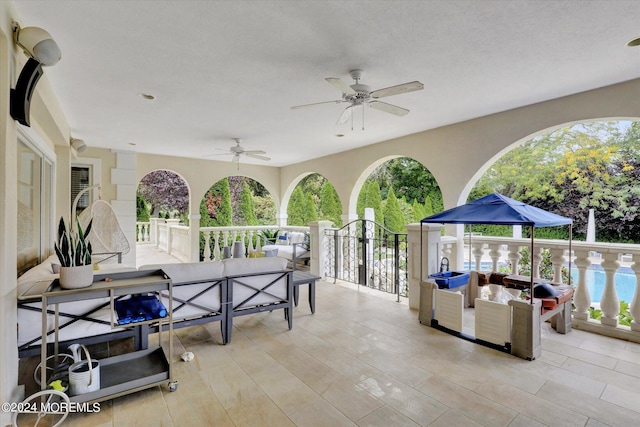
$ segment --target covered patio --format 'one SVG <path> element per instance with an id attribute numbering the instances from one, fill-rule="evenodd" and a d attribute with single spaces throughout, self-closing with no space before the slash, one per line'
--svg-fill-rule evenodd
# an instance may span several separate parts
<path id="1" fill-rule="evenodd" d="M 625 45 L 637 32 L 638 2 L 545 2 L 545 8 L 526 2 L 491 2 L 488 14 L 481 2 L 422 2 L 440 12 L 412 13 L 417 2 L 403 2 L 406 9 L 392 10 L 393 2 L 304 2 L 307 6 L 283 15 L 273 12 L 288 2 L 263 2 L 264 17 L 254 11 L 251 29 L 263 30 L 260 21 L 269 22 L 269 30 L 258 36 L 224 19 L 244 3 L 231 1 L 182 23 L 183 2 L 167 2 L 153 12 L 179 11 L 159 31 L 173 38 L 167 44 L 188 57 L 160 50 L 153 35 L 156 15 L 143 13 L 146 1 L 134 5 L 136 12 L 125 16 L 112 2 L 111 19 L 122 28 L 86 19 L 94 2 L 0 2 L 0 82 L 0 197 L 3 207 L 0 223 L 1 400 L 8 402 L 22 401 L 16 343 L 16 261 L 25 232 L 15 226 L 24 215 L 16 205 L 23 195 L 33 196 L 39 210 L 29 217 L 39 239 L 33 242 L 36 263 L 50 255 L 56 219 L 70 216 L 72 166 L 91 165 L 92 183 L 102 184 L 102 197 L 111 203 L 133 249 L 123 262 L 130 265 L 146 263 L 142 258 L 174 262 L 151 247 L 136 254 L 135 191 L 142 176 L 157 169 L 175 171 L 189 186 L 189 226 L 167 225 L 167 243 L 174 242 L 181 261 L 198 261 L 200 202 L 210 185 L 236 173 L 257 180 L 276 198 L 276 227 L 287 227 L 287 204 L 298 181 L 315 172 L 333 183 L 342 205 L 343 223 L 355 219 L 358 193 L 368 174 L 388 158 L 408 156 L 423 164 L 438 180 L 446 209 L 464 203 L 474 183 L 499 156 L 540 133 L 583 121 L 640 119 L 640 72 L 637 49 Z M 460 340 L 419 323 L 415 303 L 391 301 L 363 289 L 321 281 L 317 287 L 315 315 L 303 301 L 294 311 L 295 327 L 288 332 L 278 314 L 264 313 L 235 322 L 233 345 L 223 347 L 216 327 L 195 326 L 178 330 L 174 357 L 181 386 L 177 394 L 158 387 L 103 403 L 101 413 L 73 414 L 66 425 L 94 426 L 149 425 L 510 425 L 634 425 L 639 415 L 640 344 L 578 330 L 562 336 L 544 327 L 542 357 L 529 362 Z M 335 111 L 290 116 L 292 105 L 324 99 L 326 85 L 322 78 L 369 66 L 375 88 L 420 78 L 429 90 L 405 96 L 411 115 L 383 120 L 367 115 L 367 130 L 335 128 Z M 11 92 L 27 58 L 15 43 L 12 21 L 47 28 L 59 40 L 67 62 L 46 71 L 33 94 L 30 128 L 19 124 L 10 113 Z M 439 256 L 449 256 L 455 269 L 464 264 L 464 230 L 450 225 L 427 259 L 410 256 L 410 286 L 415 286 L 437 268 Z M 247 136 L 248 148 L 265 148 L 274 161 L 268 164 L 248 159 L 240 165 L 203 157 L 228 144 L 227 136 Z M 594 247 L 606 263 L 609 293 L 619 258 L 640 257 L 640 251 L 619 245 L 573 246 L 584 269 Z M 522 241 L 484 238 L 473 242 L 476 260 L 488 252 L 491 260 L 515 257 Z M 182 83 L 193 82 L 189 94 L 202 93 L 201 107 L 168 111 L 183 93 Z M 168 102 L 138 106 L 143 84 L 161 90 Z M 212 30 L 211 39 L 222 55 L 204 54 L 198 38 L 202 27 Z M 117 53 L 126 46 L 133 55 L 118 64 L 99 65 L 107 53 Z M 96 41 L 116 43 L 99 49 L 81 48 L 81 28 Z M 363 15 L 394 27 L 373 32 L 370 20 L 354 27 L 352 18 Z M 383 56 L 410 39 L 421 47 L 390 58 Z M 558 266 L 567 260 L 564 242 L 549 242 Z M 178 69 L 157 82 L 162 70 L 146 54 Z M 318 27 L 301 25 L 300 15 L 324 19 L 329 23 Z M 583 320 L 590 301 L 588 295 L 578 300 L 576 318 Z M 526 52 L 518 42 L 534 34 L 541 44 Z M 316 238 L 311 266 L 321 267 L 320 240 Z M 311 13 L 327 4 L 350 13 Z M 477 36 L 480 26 L 510 37 Z M 414 227 L 409 245 L 415 255 L 420 232 Z M 177 363 L 183 351 L 193 351 L 194 362 Z M 71 142 L 80 136 L 90 147 L 80 151 Z M 132 42 L 135 36 L 154 44 L 147 50 Z M 618 309 L 607 303 L 604 319 L 613 319 Z M 504 26 L 489 24 L 504 14 L 509 17 Z M 462 47 L 474 56 L 450 53 L 455 46 Z M 91 97 L 78 101 L 69 94 L 74 90 Z M 363 8 L 375 4 L 380 8 L 376 17 Z M 134 76 L 135 84 L 121 85 L 124 75 Z M 9 413 L 0 413 L 0 425 L 9 424 Z M 20 168 L 38 164 L 32 176 Z M 144 65 L 152 66 L 139 74 L 128 72 Z M 535 11 L 553 19 L 531 19 Z M 83 114 L 98 111 L 96 122 Z M 509 49 L 493 46 L 507 39 Z M 279 16 L 287 16 L 289 25 L 280 25 Z M 616 326 L 603 324 L 597 329 L 616 330 Z M 273 47 L 273 55 L 255 46 Z M 142 16 L 151 25 L 136 25 Z M 235 39 L 221 29 L 237 31 Z M 184 42 L 184 29 L 193 36 Z M 640 308 L 637 285 L 635 308 Z"/>
<path id="2" fill-rule="evenodd" d="M 576 330 L 567 335 L 559 335 L 545 324 L 542 337 L 542 356 L 531 362 L 465 341 L 416 322 L 417 313 L 405 304 L 366 290 L 320 281 L 316 290 L 316 312 L 313 316 L 304 301 L 294 310 L 295 328 L 288 332 L 280 316 L 274 313 L 243 319 L 234 325 L 234 343 L 222 347 L 220 333 L 214 324 L 176 330 L 175 358 L 187 350 L 194 353 L 195 361 L 175 363 L 181 387 L 175 394 L 159 387 L 101 404 L 101 413 L 69 415 L 67 426 L 130 425 L 135 420 L 143 420 L 143 425 L 205 425 L 228 426 L 250 425 L 423 426 L 481 426 L 596 425 L 629 426 L 635 424 L 640 414 L 637 404 L 640 394 L 638 361 L 640 345 Z M 165 256 L 147 249 L 144 257 Z"/>

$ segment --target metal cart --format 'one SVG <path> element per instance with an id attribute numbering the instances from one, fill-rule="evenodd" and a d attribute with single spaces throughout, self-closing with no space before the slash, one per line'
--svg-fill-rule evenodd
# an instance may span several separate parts
<path id="1" fill-rule="evenodd" d="M 118 323 L 115 312 L 115 300 L 128 295 L 168 292 L 169 304 L 166 317 L 140 321 L 139 323 L 159 323 L 159 341 L 157 347 L 132 352 L 100 360 L 100 386 L 98 390 L 76 395 L 69 395 L 70 402 L 94 402 L 106 400 L 156 386 L 166 382 L 170 391 L 177 390 L 178 383 L 173 379 L 171 369 L 171 356 L 173 351 L 172 280 L 161 270 L 150 270 L 98 275 L 94 276 L 94 283 L 88 287 L 77 289 L 61 289 L 57 278 L 42 296 L 42 342 L 46 343 L 47 331 L 47 310 L 50 305 L 55 305 L 55 324 L 53 352 L 58 355 L 59 304 L 98 298 L 110 298 L 112 328 L 122 327 Z M 162 347 L 163 339 L 163 324 L 168 322 L 168 358 Z M 46 369 L 41 369 L 41 386 L 44 391 L 47 387 Z M 47 345 L 42 345 L 41 358 L 43 367 L 47 362 Z"/>

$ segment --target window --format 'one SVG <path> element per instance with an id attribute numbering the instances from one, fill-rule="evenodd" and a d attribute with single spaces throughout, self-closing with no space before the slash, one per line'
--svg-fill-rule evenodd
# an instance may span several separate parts
<path id="1" fill-rule="evenodd" d="M 73 208 L 73 202 L 78 194 L 83 190 L 87 188 L 91 185 L 91 170 L 90 166 L 73 166 L 71 169 L 71 201 L 72 205 L 71 208 Z M 90 191 L 87 191 L 79 197 L 76 209 L 76 214 L 79 215 L 85 208 L 89 207 L 91 202 Z"/>
<path id="2" fill-rule="evenodd" d="M 50 254 L 53 241 L 52 228 L 52 220 L 53 166 L 53 162 L 33 144 L 21 135 L 18 141 L 17 160 L 18 186 L 17 197 L 18 210 L 17 221 L 17 268 L 20 273 L 37 264 Z"/>

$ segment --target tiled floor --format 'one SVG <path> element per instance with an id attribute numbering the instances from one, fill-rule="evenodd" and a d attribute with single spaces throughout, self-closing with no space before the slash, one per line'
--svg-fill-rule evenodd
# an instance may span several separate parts
<path id="1" fill-rule="evenodd" d="M 417 313 L 404 304 L 368 292 L 326 282 L 318 282 L 316 298 L 316 312 L 313 316 L 306 301 L 306 289 L 302 288 L 301 303 L 294 309 L 294 328 L 289 332 L 281 311 L 235 318 L 232 343 L 223 347 L 218 323 L 175 330 L 174 375 L 180 384 L 177 392 L 169 392 L 165 385 L 102 403 L 99 413 L 71 414 L 66 425 L 71 426 L 404 426 L 587 426 L 638 426 L 640 418 L 640 345 L 575 330 L 564 336 L 544 327 L 542 357 L 534 361 L 526 361 L 461 339 L 422 325 L 417 320 Z M 180 355 L 186 351 L 194 352 L 193 362 L 181 362 Z"/>

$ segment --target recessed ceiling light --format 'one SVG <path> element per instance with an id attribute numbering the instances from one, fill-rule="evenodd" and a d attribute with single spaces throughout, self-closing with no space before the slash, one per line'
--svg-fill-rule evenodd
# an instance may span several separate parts
<path id="1" fill-rule="evenodd" d="M 137 143 L 128 143 L 128 145 L 133 146 L 137 145 L 135 144 Z"/>
<path id="2" fill-rule="evenodd" d="M 640 46 L 640 37 L 637 37 L 631 40 L 627 43 L 627 46 L 632 47 Z"/>
<path id="3" fill-rule="evenodd" d="M 343 135 L 345 134 L 336 134 L 336 137 L 340 138 L 345 136 Z"/>
<path id="4" fill-rule="evenodd" d="M 144 99 L 149 100 L 154 100 L 156 99 L 154 95 L 149 94 L 145 93 L 140 93 L 137 95 Z"/>

